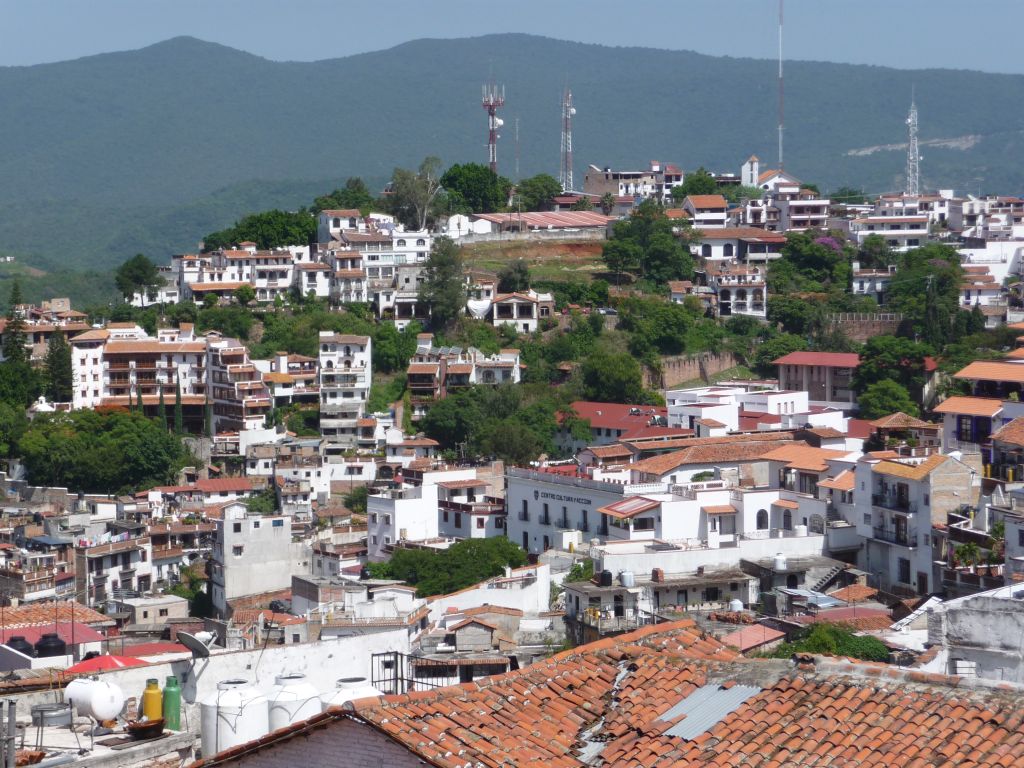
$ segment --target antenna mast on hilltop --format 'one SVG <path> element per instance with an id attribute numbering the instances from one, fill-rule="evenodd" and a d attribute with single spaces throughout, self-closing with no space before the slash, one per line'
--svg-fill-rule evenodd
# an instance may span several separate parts
<path id="1" fill-rule="evenodd" d="M 564 92 L 562 104 L 561 156 L 559 178 L 563 191 L 567 192 L 572 191 L 573 185 L 572 119 L 576 112 L 573 104 L 572 91 L 567 86 Z"/>
<path id="2" fill-rule="evenodd" d="M 913 91 L 909 115 L 906 121 L 909 135 L 906 169 L 906 180 L 905 195 L 910 196 L 919 196 L 919 163 L 920 159 L 918 141 L 918 116 Z"/>
<path id="3" fill-rule="evenodd" d="M 783 60 L 783 4 L 784 0 L 779 0 L 778 13 L 778 164 L 780 172 L 784 169 L 783 152 L 784 110 Z"/>
<path id="4" fill-rule="evenodd" d="M 500 136 L 498 129 L 503 125 L 503 121 L 497 117 L 497 110 L 505 104 L 504 86 L 498 87 L 493 83 L 482 86 L 482 105 L 488 114 L 488 138 L 489 168 L 497 175 L 497 141 Z"/>
<path id="5" fill-rule="evenodd" d="M 519 133 L 519 118 L 517 115 L 514 119 L 515 160 L 515 181 L 518 182 L 520 178 L 520 156 Z"/>

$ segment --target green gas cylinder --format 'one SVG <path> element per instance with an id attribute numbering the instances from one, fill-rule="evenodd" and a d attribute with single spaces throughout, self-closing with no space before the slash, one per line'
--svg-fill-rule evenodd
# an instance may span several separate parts
<path id="1" fill-rule="evenodd" d="M 167 676 L 163 694 L 162 710 L 166 728 L 177 731 L 180 730 L 181 710 L 181 690 L 176 676 Z"/>

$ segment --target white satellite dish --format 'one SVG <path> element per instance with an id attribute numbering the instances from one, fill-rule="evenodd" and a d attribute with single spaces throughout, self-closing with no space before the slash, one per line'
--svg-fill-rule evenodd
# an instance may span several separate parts
<path id="1" fill-rule="evenodd" d="M 210 654 L 209 647 L 216 639 L 216 633 L 204 632 L 199 632 L 194 635 L 186 632 L 177 632 L 177 638 L 182 644 L 191 651 L 193 658 L 207 658 Z"/>

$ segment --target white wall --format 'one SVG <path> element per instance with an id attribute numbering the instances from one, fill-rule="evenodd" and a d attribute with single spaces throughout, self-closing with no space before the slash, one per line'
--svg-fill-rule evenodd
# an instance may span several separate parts
<path id="1" fill-rule="evenodd" d="M 433 622 L 439 621 L 451 607 L 460 610 L 489 605 L 520 609 L 525 613 L 545 611 L 549 610 L 551 576 L 549 564 L 539 564 L 531 567 L 517 569 L 512 572 L 512 578 L 532 572 L 536 574 L 536 581 L 531 585 L 512 588 L 500 588 L 500 583 L 495 586 L 495 580 L 489 580 L 475 586 L 452 594 L 438 596 L 429 600 L 429 619 Z"/>

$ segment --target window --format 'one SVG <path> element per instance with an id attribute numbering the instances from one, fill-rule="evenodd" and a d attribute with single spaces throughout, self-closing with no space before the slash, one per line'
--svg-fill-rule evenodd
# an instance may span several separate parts
<path id="1" fill-rule="evenodd" d="M 378 516 L 376 512 L 370 514 L 370 522 L 374 524 L 378 523 Z"/>
<path id="2" fill-rule="evenodd" d="M 444 523 L 448 523 L 449 521 L 449 514 L 448 510 L 443 510 L 442 513 L 442 519 Z"/>
<path id="3" fill-rule="evenodd" d="M 927 493 L 923 495 L 923 505 L 925 506 L 929 506 L 929 493 L 928 495 Z"/>
<path id="4" fill-rule="evenodd" d="M 159 616 L 162 617 L 166 617 L 170 614 L 168 614 L 168 609 L 159 609 Z"/>
<path id="5" fill-rule="evenodd" d="M 233 546 L 232 551 L 233 556 L 238 557 L 242 557 L 244 549 L 242 545 L 236 545 L 238 546 Z"/>
<path id="6" fill-rule="evenodd" d="M 1024 547 L 1024 528 L 1020 528 L 1022 529 L 1018 529 L 1018 546 Z"/>
<path id="7" fill-rule="evenodd" d="M 786 509 L 783 514 L 782 526 L 784 530 L 792 530 L 792 510 Z"/>
<path id="8" fill-rule="evenodd" d="M 476 529 L 484 529 L 486 525 L 485 518 L 481 517 L 476 517 Z"/>
<path id="9" fill-rule="evenodd" d="M 910 584 L 910 563 L 909 559 L 903 558 L 898 558 L 898 581 L 905 584 Z"/>
<path id="10" fill-rule="evenodd" d="M 253 528 L 255 529 L 259 529 L 260 527 L 260 521 L 257 520 L 253 522 Z"/>
<path id="11" fill-rule="evenodd" d="M 272 521 L 272 528 L 284 528 L 284 519 L 276 519 Z"/>
<path id="12" fill-rule="evenodd" d="M 300 635 L 297 633 L 293 633 L 292 636 L 292 642 L 295 643 L 299 643 L 300 641 Z"/>
<path id="13" fill-rule="evenodd" d="M 762 508 L 756 514 L 756 530 L 767 530 L 769 527 L 769 519 L 768 512 Z"/>
<path id="14" fill-rule="evenodd" d="M 148 618 L 149 615 L 147 610 L 143 610 L 142 613 L 142 618 Z"/>
<path id="15" fill-rule="evenodd" d="M 242 528 L 242 524 L 240 522 L 237 522 L 233 523 L 233 532 L 236 533 L 241 533 Z"/>
<path id="16" fill-rule="evenodd" d="M 462 515 L 460 512 L 456 512 L 454 518 L 454 523 L 455 527 L 460 528 L 462 527 Z"/>

